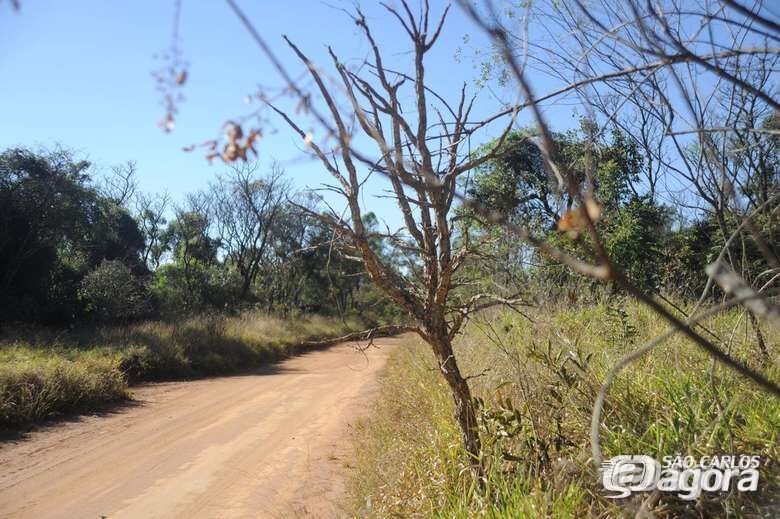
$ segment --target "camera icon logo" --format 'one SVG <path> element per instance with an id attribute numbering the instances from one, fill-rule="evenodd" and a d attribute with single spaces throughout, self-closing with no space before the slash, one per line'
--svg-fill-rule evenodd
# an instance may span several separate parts
<path id="1" fill-rule="evenodd" d="M 601 467 L 602 477 L 602 483 L 605 489 L 615 493 L 606 497 L 615 499 L 627 497 L 633 492 L 652 490 L 655 486 L 660 476 L 661 468 L 660 464 L 650 456 L 640 455 L 619 455 L 603 462 Z"/>

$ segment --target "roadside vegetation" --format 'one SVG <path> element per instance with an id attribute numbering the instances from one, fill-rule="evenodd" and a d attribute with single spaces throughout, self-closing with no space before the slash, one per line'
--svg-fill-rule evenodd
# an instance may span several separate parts
<path id="1" fill-rule="evenodd" d="M 306 342 L 335 337 L 364 328 L 366 324 L 353 317 L 342 321 L 318 316 L 282 319 L 259 312 L 245 312 L 238 316 L 204 315 L 177 322 L 152 321 L 119 327 L 104 326 L 67 331 L 37 327 L 19 327 L 5 332 L 0 342 L 0 429 L 20 427 L 68 413 L 87 412 L 129 397 L 128 386 L 138 382 L 190 378 L 242 372 L 305 350 Z"/>
<path id="2" fill-rule="evenodd" d="M 339 336 L 366 326 L 355 318 L 342 321 L 315 316 L 284 320 L 258 312 L 245 312 L 238 316 L 202 315 L 178 322 L 153 321 L 119 327 L 99 327 L 69 331 L 23 327 L 6 332 L 0 343 L 0 428 L 19 427 L 67 413 L 92 411 L 106 404 L 129 398 L 128 386 L 136 382 L 190 378 L 233 373 L 249 370 L 305 350 L 306 342 Z"/>
<path id="3" fill-rule="evenodd" d="M 307 204 L 306 198 L 293 192 L 277 167 L 262 175 L 256 165 L 232 168 L 209 189 L 192 194 L 175 207 L 165 195 L 138 192 L 135 166 L 131 162 L 103 172 L 68 151 L 13 148 L 0 153 L 0 428 L 17 428 L 65 413 L 90 411 L 106 403 L 127 398 L 127 385 L 140 381 L 185 378 L 230 373 L 259 366 L 294 352 L 309 340 L 330 338 L 368 328 L 392 319 L 395 309 L 378 296 L 356 264 L 330 252 L 328 231 L 297 204 Z"/>
<path id="4" fill-rule="evenodd" d="M 471 479 L 462 477 L 469 466 L 452 415 L 452 400 L 438 374 L 436 360 L 415 340 L 392 355 L 373 414 L 356 429 L 356 469 L 351 479 L 354 514 L 361 517 L 539 517 L 634 516 L 647 494 L 621 500 L 608 499 L 592 463 L 590 436 L 592 405 L 607 370 L 624 354 L 663 331 L 668 326 L 653 313 L 632 301 L 612 301 L 572 308 L 560 307 L 530 314 L 533 323 L 514 312 L 498 312 L 475 319 L 455 346 L 476 396 L 487 484 L 480 493 Z M 705 494 L 687 503 L 665 492 L 654 510 L 662 516 L 696 516 L 773 517 L 779 508 L 780 469 L 775 462 L 780 454 L 780 404 L 773 397 L 749 385 L 696 350 L 690 341 L 676 335 L 642 360 L 628 367 L 609 390 L 600 435 L 605 457 L 637 452 L 659 459 L 667 455 L 704 455 L 742 453 L 762 456 L 758 493 Z M 729 311 L 707 320 L 703 325 L 727 343 L 733 355 L 756 368 L 763 364 L 743 312 Z M 775 356 L 778 352 L 777 333 L 768 340 Z"/>

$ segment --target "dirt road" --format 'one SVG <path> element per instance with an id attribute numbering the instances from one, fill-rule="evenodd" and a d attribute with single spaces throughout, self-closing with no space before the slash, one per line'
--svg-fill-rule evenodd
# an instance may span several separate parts
<path id="1" fill-rule="evenodd" d="M 367 404 L 377 388 L 377 373 L 384 366 L 388 350 L 404 339 L 381 339 L 363 355 L 347 344 L 294 357 L 257 374 L 184 382 L 153 384 L 136 388 L 133 393 L 137 403 L 102 417 L 93 416 L 32 433 L 28 439 L 0 445 L 0 517 L 70 518 L 125 518 L 342 517 L 340 505 L 349 458 L 351 424 L 367 410 Z"/>

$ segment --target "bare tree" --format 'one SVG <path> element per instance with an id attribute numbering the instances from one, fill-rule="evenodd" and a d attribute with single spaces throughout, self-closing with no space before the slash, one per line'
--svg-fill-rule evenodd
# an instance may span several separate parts
<path id="1" fill-rule="evenodd" d="M 213 203 L 211 208 L 216 232 L 219 238 L 221 248 L 226 252 L 229 262 L 235 266 L 242 278 L 241 297 L 246 298 L 252 285 L 256 280 L 272 246 L 275 219 L 279 216 L 289 193 L 289 185 L 283 180 L 283 172 L 277 164 L 273 165 L 270 173 L 263 177 L 257 176 L 258 164 L 243 163 L 233 166 L 232 171 L 220 179 L 212 187 Z"/>
<path id="2" fill-rule="evenodd" d="M 301 297 L 311 274 L 304 260 L 304 253 L 317 247 L 309 244 L 311 230 L 316 221 L 309 216 L 310 212 L 316 209 L 316 202 L 313 197 L 299 194 L 291 198 L 295 203 L 285 203 L 278 213 L 273 224 L 273 253 L 269 255 L 264 263 L 262 273 L 266 278 L 262 287 L 263 294 L 268 310 L 281 309 L 285 314 L 294 308 L 301 308 Z M 307 207 L 308 211 L 302 211 L 297 207 L 301 205 Z"/>
<path id="3" fill-rule="evenodd" d="M 449 103 L 426 83 L 425 58 L 441 34 L 449 8 L 432 23 L 427 0 L 416 16 L 405 0 L 398 9 L 383 4 L 410 42 L 413 73 L 409 75 L 386 68 L 380 47 L 359 8 L 353 18 L 371 48 L 370 58 L 356 70 L 348 67 L 329 49 L 335 75 L 329 76 L 289 39 L 284 39 L 306 67 L 324 107 L 321 112 L 284 69 L 234 2 L 228 2 L 267 55 L 273 60 L 292 93 L 326 133 L 325 142 L 319 143 L 291 115 L 268 101 L 269 105 L 300 137 L 336 182 L 328 188 L 346 200 L 346 215 L 332 208 L 324 214 L 311 213 L 345 240 L 334 242 L 347 244 L 341 253 L 362 264 L 370 280 L 407 313 L 412 322 L 404 328 L 417 333 L 432 349 L 455 403 L 455 416 L 475 474 L 480 474 L 481 446 L 468 378 L 460 370 L 452 343 L 472 313 L 498 304 L 522 304 L 517 294 L 502 297 L 491 292 L 467 294 L 463 288 L 471 283 L 462 269 L 479 248 L 456 231 L 454 207 L 459 179 L 497 154 L 514 121 L 507 120 L 493 149 L 478 158 L 469 155 L 466 144 L 475 128 L 483 128 L 487 122 L 474 123 L 470 119 L 474 99 L 467 96 L 465 84 L 458 99 Z M 367 177 L 377 173 L 389 179 L 392 195 L 403 217 L 404 229 L 380 233 L 367 230 L 366 211 L 360 202 Z M 377 236 L 403 248 L 407 257 L 412 257 L 411 268 L 401 269 L 383 260 L 371 246 Z M 378 153 L 368 153 L 353 146 L 359 134 L 370 139 Z M 412 106 L 404 106 L 410 92 Z M 227 146 L 237 144 L 229 137 Z"/>
<path id="4" fill-rule="evenodd" d="M 162 259 L 166 246 L 163 239 L 167 222 L 165 214 L 170 202 L 169 196 L 165 194 L 152 195 L 140 193 L 135 195 L 135 213 L 139 228 L 144 237 L 144 247 L 142 251 L 142 259 L 149 269 L 154 270 L 158 268 Z"/>
<path id="5" fill-rule="evenodd" d="M 133 199 L 136 194 L 138 188 L 136 163 L 132 160 L 125 163 L 112 167 L 109 173 L 104 176 L 99 187 L 100 192 L 106 197 L 114 200 L 117 204 L 125 206 Z"/>

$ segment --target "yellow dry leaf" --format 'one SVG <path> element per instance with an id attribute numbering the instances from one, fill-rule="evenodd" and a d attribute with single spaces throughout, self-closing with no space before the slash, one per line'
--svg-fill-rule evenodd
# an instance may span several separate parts
<path id="1" fill-rule="evenodd" d="M 583 211 L 583 206 L 572 209 L 566 212 L 559 220 L 557 224 L 558 230 L 568 233 L 571 238 L 576 238 L 581 231 L 586 227 L 588 218 L 595 223 L 600 219 L 603 211 L 603 207 L 596 199 L 588 198 L 585 202 Z"/>

